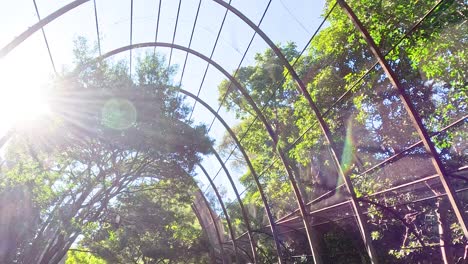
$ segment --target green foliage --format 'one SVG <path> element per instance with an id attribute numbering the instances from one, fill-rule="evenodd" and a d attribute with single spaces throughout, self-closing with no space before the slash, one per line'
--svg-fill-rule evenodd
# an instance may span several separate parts
<path id="1" fill-rule="evenodd" d="M 144 258 L 148 261 L 167 260 L 202 263 L 208 253 L 201 229 L 189 205 L 192 201 L 196 185 L 191 177 L 195 166 L 201 159 L 201 155 L 209 153 L 212 142 L 206 135 L 206 127 L 193 125 L 185 121 L 188 112 L 171 81 L 175 69 L 165 67 L 164 58 L 149 53 L 137 61 L 136 68 L 136 78 L 130 78 L 125 63 L 95 62 L 90 59 L 94 56 L 83 38 L 76 42 L 76 69 L 53 81 L 52 114 L 41 120 L 41 129 L 19 131 L 8 147 L 0 175 L 0 196 L 3 204 L 9 205 L 16 199 L 21 202 L 22 212 L 10 213 L 14 208 L 0 207 L 0 215 L 8 215 L 2 223 L 0 236 L 16 242 L 8 243 L 6 248 L 0 248 L 0 263 L 59 263 L 72 245 L 77 244 L 80 250 L 93 251 L 92 255 L 84 252 L 73 252 L 69 254 L 69 263 L 81 263 L 82 259 L 88 259 L 89 263 L 129 263 Z M 166 247 L 172 248 L 172 253 L 167 255 Z M 116 224 L 117 215 L 121 221 Z M 188 254 L 178 254 L 179 250 Z"/>
<path id="2" fill-rule="evenodd" d="M 300 56 L 291 43 L 281 47 L 289 61 L 296 61 L 295 68 L 308 90 L 330 128 L 342 170 L 351 178 L 358 198 L 365 198 L 380 191 L 432 173 L 430 161 L 421 147 L 405 153 L 405 157 L 385 167 L 363 174 L 368 169 L 411 145 L 419 139 L 399 95 L 379 65 L 367 73 L 376 60 L 361 35 L 338 4 L 329 17 L 327 26 L 314 38 L 305 55 Z M 467 29 L 467 10 L 465 1 L 444 1 L 407 36 L 401 39 L 438 1 L 347 1 L 386 57 L 429 131 L 437 131 L 466 115 L 468 92 L 466 71 Z M 255 56 L 255 64 L 240 69 L 237 79 L 248 91 L 274 129 L 282 149 L 287 149 L 287 157 L 305 200 L 311 200 L 341 185 L 326 141 L 306 99 L 297 92 L 296 82 L 287 73 L 271 49 Z M 406 249 L 421 246 L 417 237 L 405 228 L 412 227 L 426 244 L 439 238 L 437 220 L 431 219 L 425 227 L 422 222 L 436 209 L 444 211 L 448 208 L 429 203 L 411 204 L 401 207 L 391 207 L 439 192 L 431 187 L 424 193 L 412 192 L 399 195 L 374 196 L 373 201 L 386 206 L 382 207 L 363 203 L 363 207 L 369 210 L 368 219 L 374 242 L 383 258 L 388 258 L 388 263 L 414 263 L 425 260 L 437 261 L 440 255 L 435 254 L 436 250 Z M 242 141 L 257 172 L 263 172 L 261 179 L 273 210 L 279 217 L 290 212 L 295 202 L 283 164 L 277 162 L 264 171 L 278 155 L 262 123 L 257 120 Z M 466 121 L 460 125 L 432 138 L 448 171 L 455 171 L 466 164 Z M 237 135 L 243 135 L 254 119 L 253 107 L 225 80 L 219 85 L 220 101 L 228 90 L 224 106 L 242 120 L 235 128 Z M 248 191 L 245 195 L 244 202 L 260 207 L 261 203 L 249 171 L 241 179 Z M 442 238 L 448 243 L 457 243 L 458 248 L 451 255 L 463 255 L 461 244 L 464 238 L 454 225 L 452 239 Z M 317 209 L 341 199 L 341 190 L 334 195 L 311 207 Z M 337 231 L 330 235 L 336 247 L 347 239 Z M 220 150 L 226 152 L 233 148 L 233 142 L 226 136 Z M 457 187 L 467 186 L 463 181 L 455 183 Z M 336 1 L 328 1 L 328 11 Z M 339 261 L 335 260 L 329 263 L 344 263 Z M 288 148 L 294 141 L 295 147 Z M 410 220 L 413 214 L 418 216 Z"/>
<path id="3" fill-rule="evenodd" d="M 104 260 L 94 255 L 93 253 L 84 251 L 78 251 L 72 250 L 74 251 L 69 251 L 67 254 L 67 259 L 65 263 L 66 264 L 106 264 L 108 263 Z"/>

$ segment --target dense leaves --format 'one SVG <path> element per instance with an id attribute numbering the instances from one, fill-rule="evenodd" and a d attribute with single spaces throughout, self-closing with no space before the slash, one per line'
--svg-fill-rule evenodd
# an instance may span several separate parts
<path id="1" fill-rule="evenodd" d="M 328 1 L 327 12 L 335 6 L 328 19 L 328 24 L 312 41 L 305 54 L 300 56 L 293 44 L 284 45 L 281 49 L 300 76 L 331 130 L 336 152 L 341 159 L 341 166 L 347 176 L 351 177 L 355 192 L 362 203 L 363 209 L 370 212 L 366 218 L 381 261 L 391 263 L 415 263 L 423 261 L 453 263 L 464 257 L 463 238 L 449 204 L 443 196 L 444 190 L 436 179 L 380 195 L 379 191 L 435 174 L 429 155 L 422 147 L 404 150 L 420 139 L 398 93 L 374 57 L 360 33 L 335 1 Z M 372 36 L 400 80 L 428 131 L 435 132 L 466 116 L 467 88 L 466 64 L 467 36 L 467 11 L 465 1 L 369 1 L 347 1 Z M 255 65 L 241 68 L 237 76 L 272 125 L 280 140 L 279 146 L 287 150 L 292 168 L 305 200 L 312 201 L 311 211 L 345 200 L 346 195 L 329 152 L 329 148 L 306 99 L 298 93 L 296 84 L 271 49 L 255 56 Z M 294 202 L 286 173 L 280 162 L 271 163 L 276 151 L 262 123 L 256 120 L 250 104 L 226 81 L 219 85 L 220 102 L 242 119 L 235 129 L 241 135 L 250 128 L 249 132 L 242 142 L 258 172 L 264 171 L 261 179 L 272 207 L 279 217 L 293 210 Z M 433 138 L 448 172 L 455 178 L 467 173 L 456 172 L 466 165 L 466 127 L 463 122 Z M 362 263 L 362 246 L 355 242 L 355 248 L 342 248 L 343 242 L 360 235 L 352 224 L 340 222 L 340 227 L 350 231 L 346 234 L 332 225 L 314 232 L 323 238 L 323 256 L 330 263 L 348 262 L 335 250 L 339 248 L 349 256 L 356 255 L 356 263 Z M 245 199 L 248 203 L 261 206 L 259 196 L 249 172 L 241 178 L 248 189 Z M 312 222 L 322 222 L 323 217 L 332 220 L 341 219 L 340 211 L 315 214 Z M 403 155 L 381 168 L 364 172 L 388 158 L 403 151 Z M 227 136 L 220 148 L 226 152 L 234 147 Z M 453 181 L 457 189 L 466 186 L 466 179 Z M 412 202 L 434 196 L 440 198 Z M 453 247 L 436 247 L 453 243 Z M 224 92 L 228 92 L 226 100 L 222 101 Z M 421 22 L 416 28 L 411 29 L 421 18 Z M 466 194 L 459 194 L 464 202 Z M 288 250 L 296 252 L 297 247 Z M 285 242 L 292 238 L 284 237 Z"/>
<path id="2" fill-rule="evenodd" d="M 0 257 L 4 263 L 58 263 L 71 247 L 80 247 L 70 254 L 70 263 L 80 261 L 87 253 L 110 263 L 125 263 L 142 261 L 149 263 L 165 260 L 202 262 L 210 250 L 204 246 L 203 235 L 190 206 L 196 186 L 191 177 L 195 164 L 201 160 L 201 154 L 208 154 L 211 143 L 204 126 L 192 126 L 184 121 L 187 111 L 171 84 L 171 79 L 174 69 L 166 69 L 163 58 L 148 54 L 137 62 L 135 80 L 128 77 L 128 70 L 124 63 L 92 62 L 85 40 L 79 39 L 76 46 L 76 71 L 65 74 L 53 83 L 51 114 L 40 121 L 41 129 L 25 129 L 19 131 L 8 147 L 0 180 L 2 227 L 1 232 L 2 242 Z"/>

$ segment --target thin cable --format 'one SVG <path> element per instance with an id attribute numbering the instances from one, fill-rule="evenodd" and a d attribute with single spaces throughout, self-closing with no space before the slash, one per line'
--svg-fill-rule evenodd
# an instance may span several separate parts
<path id="1" fill-rule="evenodd" d="M 102 55 L 101 50 L 100 35 L 98 19 L 97 8 L 96 4 L 96 0 L 93 0 L 94 9 L 95 21 L 96 30 L 97 36 L 98 49 L 99 55 L 100 56 Z"/>
<path id="2" fill-rule="evenodd" d="M 161 5 L 162 0 L 159 0 L 158 9 L 157 21 L 156 25 L 155 34 L 155 42 L 159 41 L 158 40 L 159 25 L 160 21 Z M 157 55 L 156 54 L 156 47 L 155 45 L 153 52 L 153 56 Z"/>
<path id="3" fill-rule="evenodd" d="M 189 42 L 188 47 L 190 50 L 192 43 L 194 34 L 198 18 L 201 5 L 201 0 L 199 0 L 199 1 L 197 9 L 196 14 L 194 21 L 190 38 Z M 182 83 L 185 72 L 186 67 L 188 58 L 189 52 L 186 52 L 186 57 L 185 55 L 184 63 L 182 68 L 181 75 L 179 82 L 179 89 L 182 85 Z M 179 100 L 179 92 L 177 92 L 177 97 Z"/>
<path id="4" fill-rule="evenodd" d="M 310 34 L 309 30 L 305 27 L 303 23 L 295 16 L 294 15 L 291 11 L 283 1 L 284 0 L 279 0 L 280 3 L 287 12 L 293 19 L 297 23 L 298 23 L 301 28 L 308 34 Z"/>
<path id="5" fill-rule="evenodd" d="M 397 47 L 398 47 L 401 42 L 408 37 L 420 26 L 422 22 L 436 10 L 445 0 L 440 0 L 437 4 L 432 7 L 420 20 L 416 23 L 393 45 L 391 49 L 384 53 L 383 56 L 385 57 L 389 54 Z M 350 88 L 343 93 L 323 114 L 323 117 L 326 117 L 333 108 L 339 103 L 345 99 L 361 82 L 371 71 L 375 69 L 375 67 L 379 64 L 377 60 L 357 81 L 352 84 Z"/>
<path id="6" fill-rule="evenodd" d="M 177 29 L 179 17 L 181 6 L 181 0 L 179 0 L 178 8 L 176 18 L 174 30 L 173 34 L 172 43 L 173 45 L 175 40 Z M 171 63 L 171 61 L 173 52 L 173 48 L 171 46 L 170 50 L 170 54 L 168 62 L 168 71 Z"/>
<path id="7" fill-rule="evenodd" d="M 386 56 L 396 48 L 401 42 L 415 31 L 425 19 L 439 7 L 444 0 L 440 0 L 437 4 L 430 9 L 419 21 L 412 26 L 410 30 L 409 30 L 394 44 L 390 50 L 386 52 L 384 56 Z M 325 117 L 330 113 L 334 106 L 344 99 L 365 77 L 367 75 L 379 64 L 376 61 L 373 66 L 366 71 L 364 75 L 359 78 L 354 84 L 329 107 L 326 110 L 323 115 Z M 289 151 L 293 147 L 298 144 L 307 133 L 312 129 L 316 122 L 315 122 L 309 126 L 291 145 L 285 148 L 286 151 Z M 318 32 L 317 30 L 309 41 L 308 45 L 310 44 L 314 37 Z M 336 2 L 335 4 L 327 15 L 327 18 L 336 5 Z M 323 20 L 320 26 L 324 24 L 325 20 Z M 441 129 L 439 132 L 444 130 L 448 128 Z M 297 58 L 293 65 L 297 62 Z M 275 159 L 272 163 L 276 162 Z M 455 121 L 452 125 L 456 123 Z M 277 159 L 277 157 L 274 158 Z M 261 177 L 261 175 L 258 176 Z"/>
<path id="8" fill-rule="evenodd" d="M 43 27 L 41 28 L 42 34 L 46 45 L 47 51 L 48 49 L 48 54 L 52 65 L 54 73 L 57 75 L 57 73 L 55 65 L 51 52 L 47 38 L 45 32 L 44 28 Z M 38 9 L 37 4 L 35 0 L 33 0 L 34 5 L 37 17 L 40 22 L 41 18 Z"/>
<path id="9" fill-rule="evenodd" d="M 219 40 L 220 35 L 222 31 L 229 9 L 226 9 L 220 28 L 218 31 L 218 33 L 212 50 L 210 55 L 209 59 L 212 59 L 213 56 Z M 203 75 L 201 83 L 197 93 L 197 97 L 199 96 L 206 77 L 208 69 L 209 69 L 210 63 L 207 63 L 207 65 L 205 69 L 204 75 Z M 192 109 L 191 113 L 189 117 L 189 120 L 192 120 L 191 119 L 197 103 L 197 101 L 195 101 L 193 106 Z M 230 4 L 232 0 L 229 0 L 229 4 Z"/>
<path id="10" fill-rule="evenodd" d="M 318 27 L 305 46 L 301 51 L 299 55 L 294 61 L 291 66 L 294 67 L 307 48 L 311 43 L 318 33 L 338 3 L 336 1 L 335 3 L 324 18 Z M 258 117 L 259 116 L 255 115 L 253 120 L 248 127 L 239 141 L 241 143 L 248 133 L 253 125 L 257 121 Z M 232 150 L 228 156 L 225 161 L 225 164 L 233 154 L 236 149 L 237 151 L 237 144 Z M 224 100 L 226 99 L 229 89 L 226 91 L 226 92 L 220 105 L 217 112 L 219 111 Z M 271 168 L 277 161 L 277 156 L 275 156 L 272 162 L 267 168 Z M 286 77 L 289 73 L 285 73 L 287 74 L 283 76 L 283 78 L 281 82 L 279 82 L 280 84 L 285 81 Z M 264 16 L 271 2 L 271 0 L 270 0 L 264 13 Z M 220 172 L 222 168 L 220 168 L 214 178 L 215 179 Z M 267 105 L 264 105 L 261 110 L 263 112 L 265 109 Z M 268 101 L 272 99 L 273 95 L 269 98 L 269 100 Z M 228 89 L 232 84 L 231 82 L 228 87 Z M 262 177 L 260 173 L 259 178 Z M 243 194 L 247 188 L 242 192 Z M 211 126 L 214 123 L 212 122 Z"/>
<path id="11" fill-rule="evenodd" d="M 188 47 L 190 50 L 192 42 L 198 18 L 201 5 L 201 0 L 199 0 L 199 3 L 197 9 L 196 15 L 194 21 L 190 38 L 189 42 Z M 186 67 L 188 56 L 189 53 L 187 51 L 186 54 L 183 66 L 179 83 L 179 87 L 181 87 Z"/>
<path id="12" fill-rule="evenodd" d="M 131 1 L 130 16 L 130 46 L 132 45 L 133 39 L 133 0 L 129 0 Z M 130 49 L 129 52 L 130 53 L 129 56 L 130 56 L 129 61 L 129 74 L 131 79 L 132 77 L 132 49 Z"/>
<path id="13" fill-rule="evenodd" d="M 390 50 L 386 52 L 384 56 L 386 56 L 396 48 L 401 42 L 415 31 L 425 19 L 439 7 L 445 0 L 440 0 L 437 4 L 430 9 L 420 20 L 416 23 L 394 44 Z M 367 70 L 365 74 L 358 79 L 352 86 L 325 111 L 323 115 L 324 117 L 329 114 L 334 106 L 341 101 L 366 77 L 378 64 L 376 61 L 373 66 Z M 304 136 L 309 132 L 316 123 L 315 121 L 290 145 L 285 148 L 285 152 L 290 150 L 301 141 Z M 362 176 L 370 171 L 382 166 L 396 159 L 399 155 L 396 154 L 388 159 L 359 174 L 358 176 Z M 467 117 L 465 116 L 446 127 L 434 133 L 431 137 L 435 136 L 448 129 L 451 127 L 456 125 L 463 121 Z M 417 146 L 423 142 L 419 141 L 400 152 L 402 153 L 406 152 Z M 278 161 L 278 158 L 275 156 L 268 168 L 271 168 L 274 163 Z M 327 18 L 336 5 L 336 2 L 335 4 L 327 15 Z M 242 194 L 249 188 L 252 186 L 250 185 L 240 193 Z M 309 41 L 308 46 L 314 37 L 314 35 Z M 259 178 L 263 176 L 263 174 L 259 174 Z M 321 26 L 322 26 L 325 21 L 322 21 Z M 342 186 L 338 186 L 335 190 L 336 190 Z M 317 34 L 317 30 L 313 35 Z M 297 58 L 293 65 L 297 62 Z M 238 147 L 236 146 L 233 151 Z"/>
<path id="14" fill-rule="evenodd" d="M 236 70 L 233 75 L 234 78 L 236 78 L 238 73 L 247 54 L 252 44 L 254 39 L 257 34 L 256 30 L 251 38 L 249 43 L 238 65 Z M 230 81 L 227 89 L 220 103 L 216 112 L 218 114 L 222 106 L 222 105 L 226 99 L 232 85 L 232 81 L 231 83 Z M 266 14 L 269 9 L 272 0 L 270 0 L 267 5 L 259 22 L 257 25 L 259 28 Z M 208 132 L 209 133 L 217 117 L 213 117 L 213 119 L 209 127 Z"/>
<path id="15" fill-rule="evenodd" d="M 257 33 L 255 31 L 250 41 L 235 72 L 233 76 L 235 78 L 239 71 L 241 66 L 252 43 Z M 259 116 L 255 115 L 254 119 L 250 124 L 245 132 L 241 137 L 239 141 L 240 144 L 242 141 L 247 135 L 251 128 L 255 123 L 258 117 Z M 222 105 L 227 97 L 227 96 L 232 85 L 232 82 L 229 82 L 228 88 L 223 96 L 222 100 L 216 112 L 218 114 L 220 110 Z M 269 8 L 272 1 L 273 0 L 270 0 L 267 5 L 258 24 L 256 25 L 260 26 Z M 224 165 L 228 162 L 230 158 L 238 147 L 237 148 L 237 144 L 232 150 L 225 160 Z M 208 130 L 208 134 L 209 133 L 214 123 L 216 117 L 214 117 L 212 121 Z M 217 179 L 216 178 L 221 171 L 222 167 L 220 167 L 217 172 L 213 179 Z M 263 111 L 264 109 L 260 110 Z"/>

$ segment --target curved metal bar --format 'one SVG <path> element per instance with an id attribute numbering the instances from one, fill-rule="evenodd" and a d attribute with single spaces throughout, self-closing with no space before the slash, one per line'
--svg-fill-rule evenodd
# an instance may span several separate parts
<path id="1" fill-rule="evenodd" d="M 258 176 L 246 152 L 234 132 L 221 116 L 209 105 L 203 100 L 199 98 L 195 95 L 183 89 L 179 88 L 180 92 L 196 100 L 215 116 L 221 123 L 234 141 L 236 145 L 241 152 L 254 179 L 257 187 L 261 196 L 262 201 L 264 204 L 265 211 L 269 210 L 268 202 L 258 178 Z M 235 186 L 232 181 L 231 184 L 236 194 L 236 198 L 239 199 L 239 203 L 241 207 L 242 213 L 245 218 L 249 219 L 247 211 L 244 207 L 239 194 Z M 269 220 L 272 233 L 276 232 L 276 225 L 274 220 L 270 221 L 270 218 Z M 249 224 L 248 228 L 250 231 L 251 240 L 253 240 L 253 230 Z M 220 160 L 223 167 L 225 167 L 225 163 L 221 161 L 218 154 L 219 161 Z M 230 175 L 226 169 L 225 171 L 227 172 L 228 178 L 231 181 Z M 282 252 L 277 252 L 279 257 Z M 250 223 L 250 220 L 245 222 Z M 214 151 L 215 155 L 218 153 Z M 267 217 L 269 215 L 267 212 Z M 273 226 L 270 224 L 273 223 Z"/>
<path id="2" fill-rule="evenodd" d="M 363 240 L 370 258 L 373 263 L 377 263 L 376 252 L 371 242 L 371 238 L 364 218 L 351 181 L 349 177 L 344 172 L 341 166 L 336 149 L 337 149 L 332 138 L 332 134 L 319 109 L 316 105 L 306 87 L 292 66 L 281 51 L 264 32 L 242 13 L 237 9 L 221 0 L 212 0 L 229 10 L 248 25 L 267 43 L 297 84 L 299 92 L 303 94 L 317 119 L 323 134 L 329 146 L 331 156 L 338 173 L 343 179 L 349 193 L 350 192 L 353 209 L 356 215 Z M 306 219 L 307 215 L 307 211 L 299 191 L 294 184 L 295 180 L 291 179 L 294 191 L 298 201 L 301 200 L 299 208 L 304 221 L 307 233 L 310 234 L 310 224 Z M 318 252 L 314 252 L 312 247 L 312 254 L 316 263 L 319 257 Z M 309 235 L 309 242 L 311 246 L 314 242 Z"/>
<path id="3" fill-rule="evenodd" d="M 231 75 L 221 66 L 211 59 L 196 51 L 180 45 L 168 43 L 156 42 L 148 42 L 146 43 L 142 43 L 121 47 L 111 51 L 97 58 L 96 61 L 99 61 L 114 55 L 125 51 L 131 49 L 149 47 L 164 47 L 178 49 L 187 52 L 200 58 L 208 62 L 227 77 L 238 89 L 249 103 L 263 123 L 275 145 L 277 144 L 277 137 L 269 123 L 259 109 L 244 87 Z M 277 250 L 279 263 L 283 263 L 279 241 L 276 230 L 274 232 L 275 224 L 272 214 L 263 191 L 261 191 L 262 200 L 264 203 L 266 212 L 272 229 L 272 233 L 275 240 L 276 252 Z M 287 161 L 281 150 L 278 147 L 278 152 L 288 173 L 288 176 L 294 180 L 293 176 Z M 259 190 L 264 188 L 262 188 L 257 176 L 255 173 L 254 179 Z M 253 167 L 249 160 L 248 164 L 253 174 L 254 172 Z M 239 140 L 236 144 L 240 145 Z M 308 221 L 304 221 L 304 223 L 308 223 Z"/>
<path id="4" fill-rule="evenodd" d="M 84 3 L 90 0 L 77 0 L 59 9 L 48 16 L 44 18 L 29 28 L 0 50 L 0 58 L 4 57 L 15 48 L 34 33 L 42 28 L 59 17 L 71 10 L 79 6 Z M 272 220 L 271 214 L 269 209 L 267 205 L 266 210 L 268 218 Z M 279 258 L 281 254 L 278 250 L 279 248 L 277 242 L 277 250 Z M 270 221 L 272 228 L 274 228 L 274 221 Z M 250 169 L 252 173 L 255 173 L 252 166 Z M 277 239 L 276 232 L 272 231 L 272 232 Z M 257 186 L 261 186 L 258 183 Z M 264 197 L 264 194 L 260 196 Z M 223 69 L 219 67 L 218 69 Z M 156 45 L 153 46 L 156 47 Z"/>
<path id="5" fill-rule="evenodd" d="M 202 192 L 199 190 L 202 198 L 210 213 L 210 217 L 214 226 L 216 231 L 216 235 L 218 242 L 220 246 L 221 256 L 223 263 L 225 263 L 224 259 L 225 255 L 223 246 L 223 242 L 222 242 L 218 226 L 215 219 L 216 219 L 213 214 L 213 212 L 208 201 Z M 189 175 L 188 173 L 187 175 Z"/>
<path id="6" fill-rule="evenodd" d="M 42 29 L 43 27 L 69 11 L 79 6 L 84 3 L 85 3 L 91 0 L 75 0 L 42 19 L 22 33 L 12 41 L 0 50 L 0 59 L 4 57 L 11 51 L 37 31 Z"/>
<path id="7" fill-rule="evenodd" d="M 245 22 L 261 36 L 277 55 L 288 70 L 299 86 L 300 89 L 308 101 L 312 109 L 316 115 L 327 140 L 331 147 L 332 156 L 334 156 L 335 164 L 337 161 L 337 169 L 340 170 L 339 161 L 334 150 L 334 145 L 331 139 L 328 127 L 323 121 L 317 107 L 316 107 L 304 85 L 292 67 L 281 52 L 259 27 L 252 23 L 246 16 L 230 5 L 220 0 L 212 0 L 223 6 L 233 13 Z M 58 10 L 34 25 L 19 36 L 1 50 L 0 51 L 0 58 L 4 57 L 7 54 L 20 43 L 26 39 L 36 31 L 63 14 L 89 0 L 77 0 Z M 297 199 L 308 235 L 312 253 L 317 264 L 319 256 L 312 245 L 313 243 L 309 228 L 308 229 L 309 223 L 306 218 L 306 209 L 301 195 L 296 184 L 286 160 L 280 149 L 278 151 L 287 171 Z M 277 137 L 271 128 L 263 117 L 263 121 L 276 146 L 277 141 Z M 346 184 L 353 197 L 354 196 L 350 180 L 341 172 L 342 175 L 345 179 Z M 363 228 L 363 224 L 360 220 L 360 225 L 363 233 L 364 241 L 367 233 Z M 247 94 L 246 98 L 250 103 L 251 99 Z M 366 240 L 365 242 L 369 250 L 370 244 L 369 246 Z M 244 92 L 238 87 L 241 92 L 245 96 Z M 252 107 L 257 108 L 254 103 Z M 355 210 L 360 209 L 355 206 Z M 360 215 L 357 211 L 358 219 Z"/>
<path id="8" fill-rule="evenodd" d="M 351 8 L 344 0 L 338 0 L 338 2 L 355 26 L 360 32 L 367 43 L 371 51 L 376 58 L 392 84 L 397 89 L 400 98 L 427 152 L 430 154 L 433 165 L 445 190 L 458 221 L 462 228 L 465 237 L 468 238 L 468 230 L 467 223 L 468 221 L 453 187 L 448 178 L 449 177 L 433 143 L 428 132 L 422 122 L 422 120 L 419 114 L 415 108 L 410 97 L 406 92 L 399 79 L 378 47 L 372 37 Z"/>
<path id="9" fill-rule="evenodd" d="M 90 0 L 77 0 L 59 9 L 50 15 L 35 24 L 0 50 L 0 58 L 2 58 L 8 54 L 12 50 L 35 32 L 62 15 L 82 4 Z M 264 124 L 269 134 L 272 138 L 276 147 L 277 143 L 277 139 L 276 135 L 254 102 L 238 82 L 221 67 L 218 65 L 218 70 L 222 71 L 231 81 L 232 83 L 236 84 L 238 88 L 249 103 L 253 103 L 252 106 L 257 113 L 257 114 Z M 289 177 L 292 182 L 293 186 L 295 181 L 291 173 L 289 166 L 285 166 Z M 275 231 L 273 234 L 275 241 L 277 252 L 280 252 L 278 241 L 279 241 Z M 288 163 L 281 151 L 277 149 L 284 164 Z M 195 51 L 190 52 L 195 55 L 205 57 L 201 54 Z M 309 241 L 312 251 L 314 251 L 311 241 L 311 237 L 309 233 Z M 301 199 L 297 199 L 298 204 L 304 204 L 302 197 Z M 297 187 L 293 190 L 301 197 Z M 308 221 L 304 218 L 304 224 L 309 225 Z M 131 45 L 132 49 L 137 47 L 139 45 Z M 279 254 L 279 262 L 282 263 L 281 258 Z M 209 60 L 214 67 L 213 61 Z M 224 3 L 221 1 L 216 1 L 219 3 Z M 171 47 L 175 47 L 176 45 L 168 46 Z M 305 231 L 309 232 L 308 227 Z M 303 205 L 301 208 L 306 209 Z M 254 23 L 252 27 L 256 27 Z M 301 212 L 306 213 L 302 209 Z M 157 45 L 153 45 L 155 48 Z M 269 218 L 272 218 L 271 214 Z M 228 10 L 233 11 L 228 8 Z M 251 23 L 251 21 L 247 19 Z"/>
<path id="10" fill-rule="evenodd" d="M 213 189 L 224 214 L 227 222 L 230 235 L 236 259 L 236 263 L 240 263 L 238 249 L 236 243 L 236 239 L 235 235 L 230 218 L 227 211 L 222 198 L 216 186 L 208 173 L 204 167 L 201 163 L 197 163 L 198 167 L 201 169 L 208 180 L 210 184 Z"/>
<path id="11" fill-rule="evenodd" d="M 200 225 L 208 240 L 209 240 L 208 230 L 206 226 L 204 224 L 202 220 L 201 214 L 199 212 L 195 204 L 193 203 L 192 202 L 191 207 L 197 218 Z M 212 263 L 216 263 L 216 256 L 214 250 L 215 249 L 211 250 L 210 251 L 211 255 Z"/>
<path id="12" fill-rule="evenodd" d="M 306 227 L 306 231 L 311 251 L 314 256 L 315 263 L 321 263 L 320 256 L 317 250 L 316 242 L 312 236 L 307 212 L 302 195 L 301 195 L 290 166 L 288 160 L 281 149 L 278 145 L 278 137 L 271 126 L 268 121 L 244 87 L 230 74 L 221 66 L 211 59 L 198 52 L 179 45 L 159 42 L 159 43 L 150 42 L 146 43 L 143 43 L 122 47 L 109 52 L 98 58 L 100 60 L 124 51 L 130 49 L 154 46 L 159 46 L 179 49 L 190 53 L 208 62 L 216 68 L 228 78 L 241 93 L 253 109 L 255 113 L 262 122 L 274 144 L 276 150 L 285 168 L 294 191 L 298 205 L 301 210 L 301 214 L 303 217 L 303 222 Z M 275 242 L 279 241 L 276 236 Z M 279 248 L 278 244 L 277 248 Z"/>
<path id="13" fill-rule="evenodd" d="M 251 248 L 253 260 L 254 263 L 257 263 L 258 261 L 256 250 L 256 245 L 255 241 L 253 237 L 252 230 L 249 217 L 243 203 L 236 186 L 235 185 L 231 175 L 225 164 L 221 158 L 219 154 L 214 147 L 211 147 L 213 153 L 223 169 L 228 179 L 235 194 L 240 207 L 243 219 L 247 229 L 247 233 Z M 201 99 L 197 97 L 197 100 L 193 97 L 192 97 L 200 103 Z"/>

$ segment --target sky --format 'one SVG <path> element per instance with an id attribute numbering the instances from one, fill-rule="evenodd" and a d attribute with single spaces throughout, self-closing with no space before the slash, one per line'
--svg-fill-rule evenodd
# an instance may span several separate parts
<path id="1" fill-rule="evenodd" d="M 31 121 L 32 116 L 47 111 L 47 106 L 42 103 L 41 96 L 47 88 L 48 81 L 55 75 L 42 33 L 38 31 L 6 56 L 0 59 L 0 135 L 4 135 L 11 127 L 18 126 Z M 324 0 L 272 0 L 260 27 L 275 43 L 295 42 L 301 51 L 321 22 L 324 4 Z M 77 7 L 44 27 L 44 31 L 47 38 L 54 63 L 58 73 L 73 68 L 73 41 L 80 36 L 87 38 L 90 43 L 97 43 L 96 23 L 94 13 L 94 4 L 92 0 Z M 179 0 L 133 0 L 133 43 L 152 42 L 155 38 L 159 1 L 162 1 L 158 34 L 158 41 L 171 43 L 173 38 Z M 96 5 L 102 53 L 130 44 L 130 26 L 131 0 L 96 0 Z M 175 84 L 181 83 L 183 88 L 196 94 L 201 87 L 200 97 L 216 109 L 219 107 L 217 86 L 226 77 L 213 67 L 209 66 L 203 85 L 201 85 L 207 63 L 194 56 L 189 56 L 183 79 L 180 81 L 181 70 L 185 57 L 185 52 L 174 50 L 170 64 L 178 65 L 179 70 L 174 79 Z M 212 58 L 230 73 L 235 71 L 254 33 L 252 29 L 233 14 L 228 13 Z M 0 49 L 24 31 L 38 21 L 33 0 L 17 0 L 0 2 Z M 202 0 L 191 48 L 210 58 L 226 9 L 211 0 Z M 188 46 L 199 0 L 182 0 L 174 43 L 184 46 Z M 257 25 L 268 4 L 268 0 L 232 0 L 230 4 L 242 12 Z M 36 0 L 40 17 L 43 18 L 72 1 L 68 0 Z M 242 64 L 246 66 L 254 64 L 254 55 L 265 50 L 268 46 L 260 37 L 256 36 Z M 214 116 L 198 104 L 194 110 L 193 118 L 196 123 L 210 124 Z M 220 172 L 214 182 L 231 201 L 234 196 L 224 173 Z M 203 165 L 211 176 L 215 176 L 221 166 L 213 156 L 203 158 Z M 226 132 L 220 122 L 215 122 L 209 134 L 215 141 L 216 146 Z M 228 113 L 223 109 L 219 112 L 231 127 L 238 122 L 232 113 Z M 246 171 L 241 169 L 231 171 L 241 193 L 245 189 L 236 180 Z M 203 191 L 208 184 L 200 170 L 197 169 L 198 178 Z M 140 49 L 132 51 L 133 59 L 138 56 L 151 49 Z M 157 52 L 169 57 L 170 48 L 157 48 Z M 123 52 L 113 59 L 128 59 L 131 52 Z M 188 105 L 193 105 L 193 101 L 187 100 Z M 11 115 L 18 111 L 21 115 Z"/>

